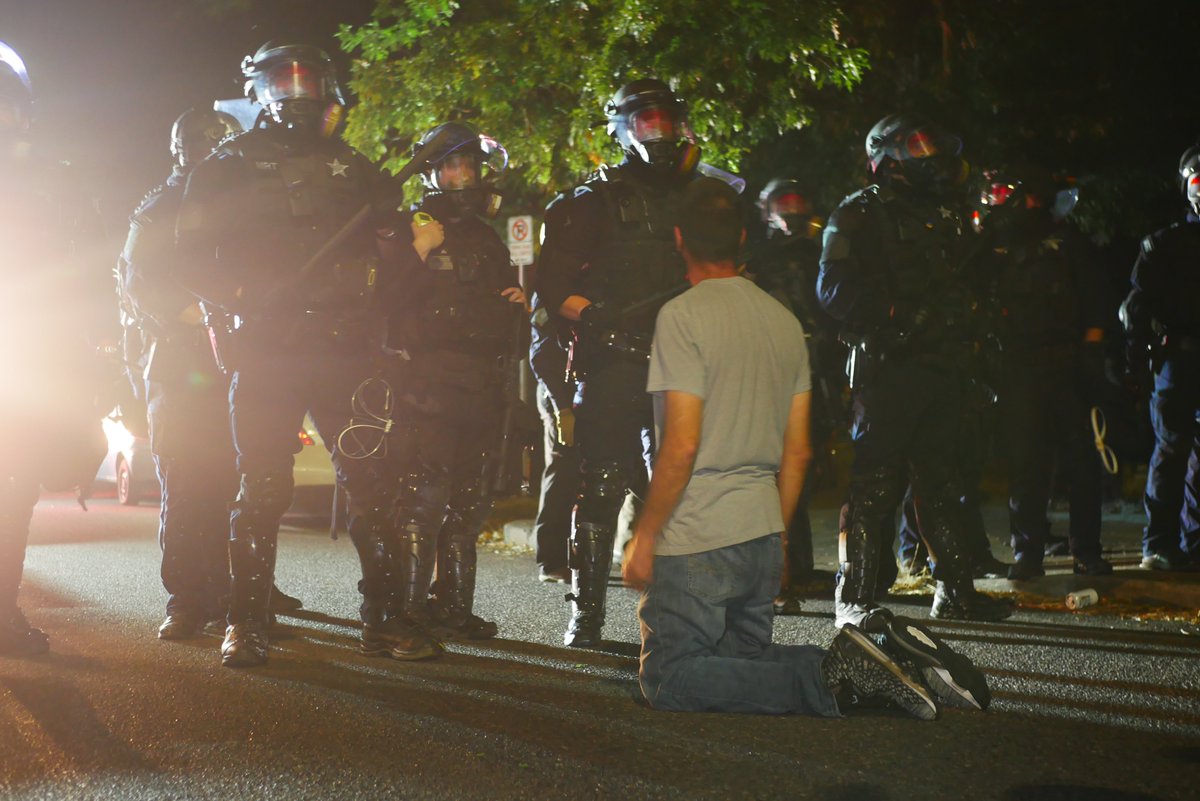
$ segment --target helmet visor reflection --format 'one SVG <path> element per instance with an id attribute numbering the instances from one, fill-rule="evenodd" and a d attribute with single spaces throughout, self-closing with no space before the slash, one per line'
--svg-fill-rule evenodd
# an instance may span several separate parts
<path id="1" fill-rule="evenodd" d="M 323 72 L 304 62 L 290 61 L 276 65 L 265 71 L 260 80 L 258 99 L 264 105 L 282 101 L 299 99 L 322 100 L 326 98 L 326 85 Z"/>
<path id="2" fill-rule="evenodd" d="M 775 215 L 802 215 L 807 214 L 812 210 L 809 202 L 801 195 L 797 193 L 786 193 L 771 199 L 771 213 Z"/>
<path id="3" fill-rule="evenodd" d="M 650 105 L 630 113 L 628 126 L 630 135 L 634 142 L 645 143 L 659 141 L 672 142 L 691 138 L 686 118 L 679 115 L 675 110 L 657 105 Z"/>
<path id="4" fill-rule="evenodd" d="M 904 154 L 905 158 L 918 159 L 927 158 L 937 155 L 946 155 L 957 156 L 961 152 L 962 144 L 961 140 L 939 129 L 931 127 L 924 127 L 916 130 L 909 134 L 904 143 Z"/>

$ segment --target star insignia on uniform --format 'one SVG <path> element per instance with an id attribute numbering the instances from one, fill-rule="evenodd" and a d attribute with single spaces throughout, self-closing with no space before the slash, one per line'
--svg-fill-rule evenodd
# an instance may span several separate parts
<path id="1" fill-rule="evenodd" d="M 937 210 L 941 215 L 943 219 L 953 219 L 955 215 L 951 209 L 941 206 Z"/>
<path id="2" fill-rule="evenodd" d="M 1050 238 L 1042 241 L 1043 246 L 1049 250 L 1058 251 L 1062 241 L 1060 238 Z"/>
<path id="3" fill-rule="evenodd" d="M 349 165 L 340 163 L 340 161 L 336 158 L 331 162 L 326 162 L 331 171 L 331 176 L 337 176 L 348 177 L 346 172 Z"/>

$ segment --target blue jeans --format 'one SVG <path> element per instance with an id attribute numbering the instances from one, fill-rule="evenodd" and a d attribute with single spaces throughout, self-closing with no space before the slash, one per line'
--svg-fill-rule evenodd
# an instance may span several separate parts
<path id="1" fill-rule="evenodd" d="M 824 681 L 820 663 L 828 651 L 814 646 L 784 646 L 771 644 L 774 615 L 772 603 L 780 587 L 783 558 L 780 533 L 702 553 L 679 556 L 655 556 L 653 582 L 643 594 L 638 607 L 642 642 L 639 685 L 652 708 L 674 711 L 718 711 L 773 714 L 796 713 L 830 717 L 840 716 L 833 696 Z"/>

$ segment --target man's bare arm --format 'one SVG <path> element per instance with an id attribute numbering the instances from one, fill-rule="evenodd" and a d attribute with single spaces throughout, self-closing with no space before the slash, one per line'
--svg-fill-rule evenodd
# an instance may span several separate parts
<path id="1" fill-rule="evenodd" d="M 704 403 L 701 397 L 684 392 L 668 390 L 665 394 L 665 411 L 663 425 L 663 439 L 658 450 L 645 504 L 635 526 L 628 559 L 624 563 L 623 575 L 627 584 L 640 589 L 649 584 L 653 577 L 653 558 L 654 546 L 666 522 L 674 510 L 691 478 L 697 452 L 699 447 Z"/>
<path id="2" fill-rule="evenodd" d="M 796 511 L 812 453 L 810 438 L 810 415 L 811 391 L 793 396 L 784 438 L 784 449 L 781 460 L 777 484 L 785 531 Z"/>

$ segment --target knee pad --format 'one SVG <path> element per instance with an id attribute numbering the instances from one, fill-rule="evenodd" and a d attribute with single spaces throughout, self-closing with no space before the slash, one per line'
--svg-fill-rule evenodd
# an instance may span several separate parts
<path id="1" fill-rule="evenodd" d="M 256 519 L 280 519 L 291 505 L 294 485 L 293 477 L 291 471 L 242 475 L 240 493 L 235 504 L 241 514 Z"/>
<path id="2" fill-rule="evenodd" d="M 628 475 L 620 465 L 612 464 L 588 465 L 583 471 L 575 516 L 576 526 L 587 525 L 614 528 L 628 488 Z"/>
<path id="3" fill-rule="evenodd" d="M 406 475 L 399 503 L 399 522 L 405 526 L 412 525 L 435 530 L 440 529 L 446 518 L 450 496 L 450 488 L 447 476 L 428 473 Z"/>

